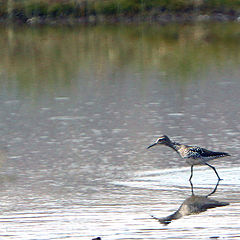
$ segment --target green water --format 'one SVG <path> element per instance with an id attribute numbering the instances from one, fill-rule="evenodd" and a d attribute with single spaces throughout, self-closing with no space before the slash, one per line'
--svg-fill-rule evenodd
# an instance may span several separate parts
<path id="1" fill-rule="evenodd" d="M 87 81 L 93 78 L 97 81 L 114 81 L 118 72 L 129 72 L 129 74 L 138 74 L 142 81 L 147 81 L 146 76 L 154 74 L 166 82 L 170 81 L 178 84 L 183 84 L 194 81 L 201 74 L 204 78 L 204 74 L 217 68 L 220 72 L 228 67 L 229 71 L 239 66 L 240 61 L 240 25 L 236 23 L 222 23 L 210 24 L 183 25 L 171 24 L 167 25 L 113 26 L 93 26 L 67 27 L 0 27 L 0 42 L 1 56 L 0 63 L 1 75 L 11 79 L 6 83 L 11 89 L 11 84 L 17 84 L 19 91 L 24 91 L 28 95 L 36 98 L 43 89 L 50 95 L 59 88 L 63 87 L 67 89 L 74 85 L 78 76 L 82 76 Z"/>
<path id="2" fill-rule="evenodd" d="M 0 27 L 0 198 L 0 237 L 8 239 L 22 239 L 26 240 L 39 239 L 89 239 L 100 236 L 103 240 L 122 239 L 204 239 L 215 237 L 230 239 L 239 237 L 240 184 L 239 173 L 240 126 L 239 122 L 240 110 L 239 100 L 240 90 L 240 24 L 232 23 L 177 24 L 155 25 L 109 25 L 62 27 L 42 26 L 38 27 L 20 26 Z M 180 143 L 202 146 L 211 150 L 229 152 L 232 156 L 211 162 L 223 180 L 212 198 L 231 204 L 196 215 L 184 216 L 165 227 L 150 216 L 164 217 L 176 211 L 185 199 L 191 196 L 191 189 L 188 180 L 191 168 L 173 152 L 169 149 L 160 147 L 149 151 L 145 149 L 163 134 Z M 216 184 L 216 174 L 206 166 L 195 167 L 193 176 L 194 192 L 203 197 L 212 192 Z"/>

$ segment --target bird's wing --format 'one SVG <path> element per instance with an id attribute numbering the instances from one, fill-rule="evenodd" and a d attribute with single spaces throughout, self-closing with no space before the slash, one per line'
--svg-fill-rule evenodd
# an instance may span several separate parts
<path id="1" fill-rule="evenodd" d="M 216 157 L 220 158 L 218 157 L 230 156 L 230 154 L 223 152 L 217 152 L 208 150 L 204 148 L 202 148 L 195 146 L 191 146 L 190 148 L 189 146 L 188 153 L 188 157 L 195 158 L 209 158 Z"/>
<path id="2" fill-rule="evenodd" d="M 193 159 L 200 158 L 206 156 L 210 156 L 208 155 L 212 152 L 206 149 L 195 146 L 192 146 L 188 148 L 188 157 L 191 158 L 195 158 Z"/>

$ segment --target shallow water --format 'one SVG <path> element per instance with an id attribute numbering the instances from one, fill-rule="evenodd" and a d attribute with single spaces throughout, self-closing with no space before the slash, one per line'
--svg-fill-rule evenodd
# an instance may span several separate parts
<path id="1" fill-rule="evenodd" d="M 240 44 L 240 25 L 236 23 L 217 24 L 149 26 L 98 26 L 63 28 L 44 27 L 32 28 L 24 27 L 0 28 L 1 37 L 0 42 L 1 55 L 0 62 L 0 122 L 1 170 L 0 174 L 1 238 L 8 239 L 89 239 L 100 236 L 103 240 L 108 239 L 206 239 L 210 238 L 227 239 L 239 238 L 240 183 L 239 170 L 240 125 L 239 120 L 240 108 L 238 102 L 240 90 Z M 190 215 L 174 221 L 165 227 L 150 216 L 163 217 L 177 210 L 184 200 L 192 194 L 188 180 L 190 173 L 190 167 L 166 146 L 145 150 L 161 134 L 166 134 L 175 140 L 188 144 L 199 145 L 210 149 L 229 152 L 233 156 L 212 162 L 223 179 L 220 183 L 216 192 L 210 197 L 219 201 L 230 202 L 228 206 L 211 209 L 197 215 Z M 194 169 L 193 183 L 195 194 L 205 196 L 213 190 L 217 181 L 215 173 L 208 167 L 201 166 Z"/>

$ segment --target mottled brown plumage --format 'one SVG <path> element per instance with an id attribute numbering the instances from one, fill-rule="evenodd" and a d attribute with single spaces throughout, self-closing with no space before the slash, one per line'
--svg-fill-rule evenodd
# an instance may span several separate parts
<path id="1" fill-rule="evenodd" d="M 186 145 L 171 141 L 166 135 L 161 136 L 163 137 L 158 138 L 156 142 L 148 147 L 148 149 L 154 146 L 159 145 L 165 145 L 171 148 L 177 152 L 180 156 L 181 158 L 185 159 L 187 163 L 191 166 L 191 175 L 189 180 L 191 180 L 193 173 L 193 166 L 196 165 L 200 165 L 204 164 L 212 168 L 216 174 L 219 180 L 221 180 L 215 168 L 209 164 L 207 162 L 211 160 L 227 156 L 230 156 L 230 154 L 223 152 L 218 152 L 207 150 L 207 149 L 195 146 Z"/>

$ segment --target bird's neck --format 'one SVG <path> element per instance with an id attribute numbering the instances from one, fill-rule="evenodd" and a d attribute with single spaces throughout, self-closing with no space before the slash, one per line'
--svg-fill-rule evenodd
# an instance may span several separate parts
<path id="1" fill-rule="evenodd" d="M 180 150 L 181 144 L 180 143 L 174 142 L 170 141 L 172 142 L 169 142 L 165 145 L 171 148 L 177 152 L 178 152 L 179 148 Z"/>

